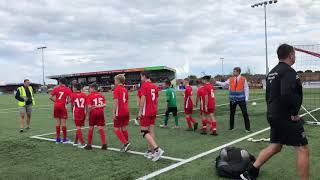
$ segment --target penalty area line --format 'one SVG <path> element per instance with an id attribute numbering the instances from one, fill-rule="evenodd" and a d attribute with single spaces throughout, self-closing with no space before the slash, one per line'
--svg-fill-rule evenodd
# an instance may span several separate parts
<path id="1" fill-rule="evenodd" d="M 185 161 L 185 159 L 178 158 L 166 156 L 162 156 L 161 158 L 164 159 L 180 162 Z M 47 138 L 36 136 L 32 136 L 29 138 L 35 139 L 48 141 L 53 142 L 57 141 L 56 140 L 51 138 Z M 140 155 L 144 156 L 145 153 L 136 151 L 135 151 L 130 150 L 126 152 L 130 154 Z M 113 151 L 120 152 L 120 149 L 116 148 L 108 147 L 108 150 Z M 91 146 L 94 148 L 101 149 L 101 146 L 93 145 Z M 70 143 L 68 144 L 72 144 L 74 143 Z"/>

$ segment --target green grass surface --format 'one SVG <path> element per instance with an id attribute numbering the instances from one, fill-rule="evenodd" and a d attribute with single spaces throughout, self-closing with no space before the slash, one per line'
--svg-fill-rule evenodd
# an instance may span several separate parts
<path id="1" fill-rule="evenodd" d="M 0 179 L 108 179 L 135 179 L 175 163 L 176 161 L 162 159 L 155 163 L 140 155 L 128 154 L 112 151 L 102 151 L 98 149 L 89 152 L 82 149 L 75 148 L 70 145 L 57 145 L 52 142 L 43 140 L 31 139 L 30 136 L 48 133 L 55 131 L 55 123 L 52 117 L 53 105 L 48 99 L 48 95 L 37 95 L 37 104 L 34 108 L 32 119 L 31 130 L 22 134 L 18 133 L 18 115 L 16 102 L 13 95 L 2 95 L 0 101 Z M 215 137 L 207 135 L 201 135 L 197 132 L 187 132 L 183 129 L 156 129 L 157 142 L 165 151 L 165 156 L 186 159 L 198 154 L 222 145 L 247 135 L 244 131 L 244 125 L 239 107 L 236 116 L 236 130 L 228 131 L 229 118 L 228 97 L 228 91 L 216 91 L 217 106 L 216 115 L 219 136 Z M 156 179 L 218 179 L 213 167 L 214 160 L 218 152 L 208 155 L 153 178 Z M 264 166 L 261 172 L 261 179 L 288 179 L 292 180 L 297 179 L 295 167 L 295 153 L 292 148 L 288 147 Z M 264 99 L 264 91 L 252 89 L 250 99 L 256 99 L 257 105 L 253 106 L 248 102 L 248 108 L 253 132 L 268 127 L 265 116 L 266 109 Z M 320 166 L 320 156 L 319 127 L 306 126 L 306 132 L 308 136 L 311 150 L 311 179 L 318 178 Z M 132 150 L 142 152 L 146 151 L 146 143 L 141 137 L 138 127 L 130 123 L 129 130 L 129 137 L 132 144 Z M 241 147 L 249 150 L 252 154 L 257 155 L 261 149 L 265 147 L 267 143 L 252 143 L 243 141 L 233 146 Z M 112 126 L 106 126 L 108 147 L 121 148 L 120 144 L 113 132 Z M 131 118 L 135 117 L 137 110 L 135 93 L 130 93 L 130 106 Z M 111 123 L 111 110 L 112 98 L 111 93 L 106 94 L 108 104 L 106 110 L 107 123 Z M 165 103 L 164 94 L 161 92 L 159 102 L 159 115 L 165 112 Z M 94 144 L 100 145 L 99 134 L 94 132 Z M 178 93 L 179 110 L 182 110 L 182 93 Z M 181 126 L 186 126 L 183 113 L 179 113 Z M 70 118 L 67 125 L 69 130 L 74 128 L 73 122 Z M 162 124 L 163 116 L 158 116 L 157 125 Z M 268 137 L 268 131 L 255 137 Z M 68 132 L 69 138 L 74 139 L 75 132 Z M 174 125 L 172 117 L 169 122 L 170 127 Z M 193 115 L 199 120 L 197 110 Z M 45 138 L 54 138 L 54 135 L 49 135 Z M 88 130 L 83 130 L 85 137 Z M 313 107 L 319 105 L 309 104 Z M 314 96 L 305 95 L 309 98 Z"/>

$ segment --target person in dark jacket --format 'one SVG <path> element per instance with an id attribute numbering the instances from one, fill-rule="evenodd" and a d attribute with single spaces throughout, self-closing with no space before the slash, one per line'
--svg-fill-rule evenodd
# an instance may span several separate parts
<path id="1" fill-rule="evenodd" d="M 301 82 L 297 73 L 291 66 L 295 63 L 295 51 L 293 47 L 287 44 L 283 44 L 278 47 L 277 53 L 280 63 L 270 71 L 267 77 L 266 99 L 267 105 L 267 118 L 271 128 L 270 137 L 270 142 L 269 146 L 261 151 L 255 163 L 248 168 L 240 177 L 244 180 L 252 180 L 256 179 L 259 173 L 259 169 L 273 156 L 280 152 L 284 144 L 295 148 L 297 156 L 297 171 L 301 180 L 309 180 L 309 154 L 308 141 L 306 136 L 301 118 L 298 114 L 302 103 L 303 95 Z"/>
<path id="2" fill-rule="evenodd" d="M 26 130 L 29 130 L 30 128 L 31 114 L 32 110 L 32 106 L 36 104 L 35 103 L 33 92 L 33 88 L 30 85 L 30 81 L 27 79 L 24 80 L 24 85 L 18 88 L 15 97 L 15 99 L 18 100 L 18 103 L 20 115 L 20 132 L 23 132 L 24 130 L 24 118 L 26 114 L 27 116 L 27 122 L 26 120 L 27 125 Z"/>

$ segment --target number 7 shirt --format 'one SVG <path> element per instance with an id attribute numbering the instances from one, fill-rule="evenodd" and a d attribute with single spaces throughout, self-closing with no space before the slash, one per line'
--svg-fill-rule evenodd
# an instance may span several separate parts
<path id="1" fill-rule="evenodd" d="M 158 95 L 158 87 L 154 84 L 150 82 L 144 82 L 140 90 L 141 92 L 141 96 L 145 96 L 145 102 L 143 106 L 143 110 L 142 114 L 143 116 L 152 117 L 157 115 L 157 111 Z"/>
<path id="2" fill-rule="evenodd" d="M 56 107 L 60 108 L 65 107 L 67 102 L 67 98 L 71 96 L 72 92 L 71 89 L 64 85 L 60 85 L 58 86 L 57 86 L 52 90 L 50 94 L 55 97 L 54 107 Z"/>
<path id="3" fill-rule="evenodd" d="M 122 85 L 119 85 L 115 87 L 113 94 L 113 98 L 118 100 L 118 107 L 116 107 L 116 116 L 123 117 L 127 117 L 129 116 L 128 105 L 128 92 L 126 88 Z"/>

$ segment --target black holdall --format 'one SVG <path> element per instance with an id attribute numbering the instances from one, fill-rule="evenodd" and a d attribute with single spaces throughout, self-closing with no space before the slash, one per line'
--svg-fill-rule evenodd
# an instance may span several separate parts
<path id="1" fill-rule="evenodd" d="M 215 166 L 217 174 L 221 177 L 223 177 L 235 179 L 241 179 L 240 176 L 249 166 L 250 164 L 254 163 L 255 159 L 256 158 L 252 155 L 246 150 L 240 148 L 232 147 L 226 147 L 221 150 L 218 157 L 216 159 Z"/>

